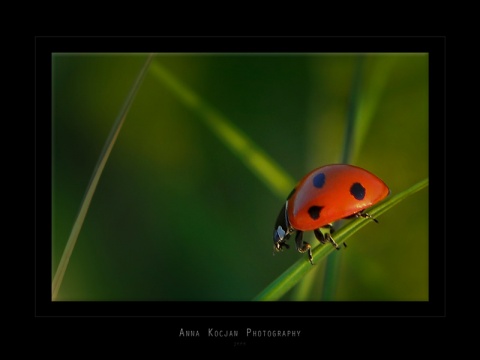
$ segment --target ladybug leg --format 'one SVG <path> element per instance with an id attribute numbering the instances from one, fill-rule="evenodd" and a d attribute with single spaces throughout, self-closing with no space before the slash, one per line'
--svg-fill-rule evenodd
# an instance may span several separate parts
<path id="1" fill-rule="evenodd" d="M 331 235 L 333 231 L 333 226 L 330 224 L 327 225 L 321 228 L 321 229 L 325 231 L 323 232 L 319 229 L 315 229 L 314 232 L 316 238 L 323 244 L 329 242 L 338 250 L 339 250 L 339 246 L 338 245 L 334 240 Z"/>
<path id="2" fill-rule="evenodd" d="M 326 225 L 330 228 L 330 235 L 333 234 L 335 230 L 332 224 L 328 224 L 330 225 Z M 346 242 L 343 242 L 343 246 L 346 248 L 347 246 Z M 339 249 L 337 246 L 337 250 Z M 333 241 L 333 238 L 332 239 Z"/>
<path id="3" fill-rule="evenodd" d="M 362 216 L 361 217 L 370 219 L 377 223 L 378 223 L 378 220 L 374 218 L 369 214 L 367 213 L 363 213 L 363 212 L 358 216 Z"/>
<path id="4" fill-rule="evenodd" d="M 330 234 L 331 233 L 328 233 L 324 236 L 326 236 L 328 240 L 336 249 L 337 250 L 341 249 L 339 247 L 339 246 L 334 240 Z"/>
<path id="5" fill-rule="evenodd" d="M 319 230 L 320 229 L 315 229 L 314 232 L 314 234 L 317 239 L 321 244 L 325 244 L 327 241 L 324 236 Z"/>
<path id="6" fill-rule="evenodd" d="M 283 251 L 284 246 L 287 250 L 288 250 L 290 246 L 284 242 L 279 242 L 277 247 L 275 244 L 274 247 L 273 255 L 275 255 L 275 252 L 282 251 Z"/>
<path id="7" fill-rule="evenodd" d="M 308 242 L 303 241 L 303 232 L 301 231 L 297 231 L 295 239 L 296 249 L 301 253 L 308 252 L 309 261 L 313 266 L 313 258 L 310 244 L 306 243 Z"/>
<path id="8" fill-rule="evenodd" d="M 374 222 L 378 223 L 378 220 L 374 218 L 369 214 L 365 212 L 361 211 L 363 212 L 359 212 L 348 217 L 346 219 L 356 218 L 360 218 L 360 217 L 373 220 Z"/>

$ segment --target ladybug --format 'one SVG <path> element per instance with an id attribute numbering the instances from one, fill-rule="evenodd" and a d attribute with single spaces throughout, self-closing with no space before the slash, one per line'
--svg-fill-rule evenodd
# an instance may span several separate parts
<path id="1" fill-rule="evenodd" d="M 366 170 L 356 166 L 344 164 L 331 164 L 313 170 L 301 179 L 289 195 L 276 220 L 273 234 L 274 250 L 278 252 L 284 247 L 289 248 L 286 242 L 292 233 L 296 231 L 295 242 L 296 249 L 301 253 L 308 252 L 309 261 L 313 265 L 311 246 L 303 240 L 303 232 L 313 230 L 315 237 L 323 244 L 330 242 L 338 251 L 339 247 L 332 237 L 333 229 L 332 223 L 341 219 L 364 217 L 379 222 L 364 211 L 364 210 L 384 199 L 390 192 L 388 186 L 378 177 Z"/>

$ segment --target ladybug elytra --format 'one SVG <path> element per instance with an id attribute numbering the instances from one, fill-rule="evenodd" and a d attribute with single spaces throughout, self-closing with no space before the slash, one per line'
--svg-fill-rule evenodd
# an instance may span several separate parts
<path id="1" fill-rule="evenodd" d="M 313 264 L 311 246 L 303 240 L 303 231 L 313 231 L 315 236 L 322 244 L 330 242 L 338 251 L 339 247 L 332 237 L 333 228 L 332 223 L 338 220 L 350 218 L 363 217 L 379 222 L 368 214 L 364 210 L 384 199 L 390 192 L 388 186 L 379 178 L 366 170 L 356 166 L 344 164 L 333 164 L 314 169 L 301 179 L 289 195 L 277 218 L 273 234 L 274 250 L 279 252 L 283 247 L 290 248 L 286 242 L 292 233 L 296 231 L 295 242 L 296 249 L 301 253 L 308 252 L 309 261 Z"/>

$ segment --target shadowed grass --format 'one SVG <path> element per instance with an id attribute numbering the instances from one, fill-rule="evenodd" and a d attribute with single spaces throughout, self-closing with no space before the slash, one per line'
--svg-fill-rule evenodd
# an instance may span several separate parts
<path id="1" fill-rule="evenodd" d="M 149 55 L 146 61 L 136 79 L 111 130 L 92 175 L 91 179 L 81 204 L 79 212 L 75 221 L 71 232 L 52 282 L 52 301 L 56 300 L 60 288 L 71 256 L 80 232 L 94 194 L 104 168 L 129 110 L 144 78 L 152 59 L 153 55 Z"/>
<path id="2" fill-rule="evenodd" d="M 306 257 L 302 257 L 276 279 L 253 299 L 255 301 L 271 301 L 278 300 L 297 284 L 307 273 L 316 267 L 311 265 Z M 368 211 L 372 217 L 377 218 L 393 206 L 424 188 L 428 186 L 428 178 L 419 182 L 408 189 L 373 207 Z M 370 222 L 370 219 L 359 218 L 350 222 L 334 233 L 335 241 L 339 244 L 343 243 L 345 240 Z M 317 245 L 313 252 L 313 261 L 317 265 L 336 249 L 329 244 Z"/>

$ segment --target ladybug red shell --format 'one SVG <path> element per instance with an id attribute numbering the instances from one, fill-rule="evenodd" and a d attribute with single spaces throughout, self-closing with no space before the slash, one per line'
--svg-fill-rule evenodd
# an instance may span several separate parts
<path id="1" fill-rule="evenodd" d="M 302 253 L 308 251 L 309 259 L 313 265 L 310 244 L 303 241 L 303 232 L 313 230 L 316 237 L 321 243 L 331 242 L 334 247 L 339 248 L 331 236 L 333 228 L 331 223 L 341 219 L 356 217 L 372 218 L 364 210 L 384 199 L 390 192 L 388 186 L 379 178 L 366 170 L 356 166 L 344 164 L 333 164 L 314 169 L 299 181 L 288 197 L 278 216 L 273 233 L 274 249 L 278 251 L 289 247 L 286 242 L 292 233 L 296 231 L 295 244 L 298 251 Z"/>

